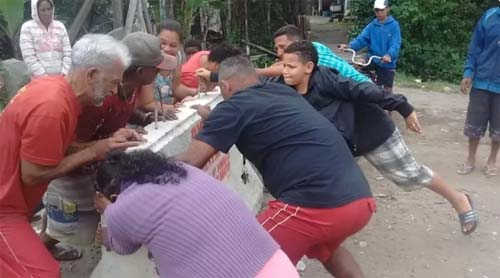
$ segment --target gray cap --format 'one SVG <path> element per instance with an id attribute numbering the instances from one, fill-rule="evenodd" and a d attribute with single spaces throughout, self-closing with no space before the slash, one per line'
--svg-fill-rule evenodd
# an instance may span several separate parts
<path id="1" fill-rule="evenodd" d="M 165 57 L 162 53 L 160 45 L 160 40 L 153 35 L 143 32 L 135 32 L 127 35 L 122 41 L 128 48 L 131 56 L 132 62 L 130 63 L 134 66 L 149 67 L 155 67 L 162 70 L 171 70 L 175 69 L 177 65 L 177 62 L 175 58 L 175 63 L 173 63 L 173 59 L 169 59 L 169 57 Z"/>

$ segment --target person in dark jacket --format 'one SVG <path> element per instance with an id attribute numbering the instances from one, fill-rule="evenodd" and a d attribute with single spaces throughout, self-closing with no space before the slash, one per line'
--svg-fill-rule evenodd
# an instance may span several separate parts
<path id="1" fill-rule="evenodd" d="M 487 10 L 477 24 L 474 30 L 467 57 L 463 79 L 461 83 L 461 91 L 466 94 L 472 85 L 465 126 L 464 133 L 469 139 L 469 150 L 467 160 L 458 171 L 459 174 L 465 175 L 471 172 L 475 169 L 476 153 L 481 137 L 485 134 L 488 123 L 491 142 L 491 148 L 489 157 L 484 168 L 484 174 L 489 177 L 498 175 L 498 169 L 496 165 L 496 160 L 500 146 L 500 70 L 497 68 L 500 60 L 500 6 Z"/>
<path id="2" fill-rule="evenodd" d="M 284 67 L 282 77 L 278 81 L 293 87 L 317 110 L 334 124 L 344 137 L 355 156 L 363 156 L 384 176 L 404 190 L 409 191 L 424 187 L 428 188 L 447 199 L 458 213 L 463 233 L 470 234 L 476 229 L 479 222 L 477 213 L 472 206 L 468 195 L 457 191 L 447 184 L 444 179 L 425 166 L 418 163 L 410 152 L 399 131 L 389 117 L 383 110 L 398 111 L 405 119 L 407 127 L 414 132 L 421 133 L 421 128 L 414 110 L 404 96 L 396 94 L 391 95 L 370 82 L 361 83 L 340 77 L 335 71 L 317 66 L 318 57 L 314 46 L 309 41 L 299 41 L 291 44 L 285 51 L 283 58 Z"/>

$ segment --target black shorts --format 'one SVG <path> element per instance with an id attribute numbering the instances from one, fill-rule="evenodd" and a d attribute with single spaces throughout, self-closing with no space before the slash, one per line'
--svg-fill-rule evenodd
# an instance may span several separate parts
<path id="1" fill-rule="evenodd" d="M 470 94 L 464 133 L 468 137 L 474 139 L 479 139 L 484 135 L 489 124 L 489 130 L 491 141 L 500 142 L 500 94 L 480 89 L 472 88 Z"/>
<path id="2" fill-rule="evenodd" d="M 384 88 L 392 88 L 393 86 L 396 69 L 389 69 L 383 68 L 374 63 L 371 64 L 365 69 L 370 70 L 375 70 L 377 77 L 376 85 L 381 86 Z"/>

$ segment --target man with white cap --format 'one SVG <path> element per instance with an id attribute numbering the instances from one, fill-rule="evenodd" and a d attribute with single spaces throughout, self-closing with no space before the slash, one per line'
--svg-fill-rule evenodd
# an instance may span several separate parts
<path id="1" fill-rule="evenodd" d="M 131 59 L 131 65 L 124 71 L 122 81 L 118 86 L 117 93 L 105 98 L 102 106 L 98 107 L 93 106 L 84 108 L 82 115 L 79 117 L 76 129 L 76 140 L 69 149 L 73 151 L 92 144 L 97 140 L 107 138 L 124 127 L 132 119 L 134 123 L 144 126 L 154 120 L 143 113 L 136 113 L 136 100 L 142 86 L 151 84 L 159 70 L 174 70 L 177 63 L 176 57 L 161 55 L 160 42 L 156 36 L 141 32 L 128 34 L 122 41 L 129 51 Z M 78 259 L 82 254 L 75 249 L 56 244 L 60 241 L 66 243 L 85 245 L 92 243 L 99 219 L 99 215 L 94 211 L 94 202 L 95 190 L 93 186 L 95 165 L 90 165 L 51 182 L 43 199 L 47 214 L 47 228 L 41 236 L 47 247 L 51 250 L 56 259 L 65 260 Z"/>
<path id="2" fill-rule="evenodd" d="M 373 55 L 382 57 L 382 59 L 374 59 L 372 63 L 369 67 L 375 70 L 377 75 L 377 85 L 381 86 L 391 94 L 393 85 L 397 61 L 401 45 L 401 35 L 399 23 L 393 17 L 389 15 L 390 8 L 387 0 L 375 0 L 374 5 L 374 10 L 376 18 L 365 27 L 361 33 L 348 45 L 344 44 L 340 45 L 340 49 L 348 47 L 357 51 L 368 46 L 368 55 L 373 56 Z"/>

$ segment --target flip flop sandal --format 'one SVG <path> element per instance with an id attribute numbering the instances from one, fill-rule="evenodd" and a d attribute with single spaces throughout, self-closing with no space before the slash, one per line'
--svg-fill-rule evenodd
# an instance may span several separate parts
<path id="1" fill-rule="evenodd" d="M 491 166 L 485 166 L 484 171 L 485 176 L 489 178 L 492 177 L 497 176 L 498 174 L 498 168 L 493 166 L 489 167 Z"/>
<path id="2" fill-rule="evenodd" d="M 471 173 L 475 168 L 476 167 L 467 163 L 463 163 L 460 169 L 457 170 L 457 173 L 461 175 L 467 175 Z"/>
<path id="3" fill-rule="evenodd" d="M 66 246 L 61 244 L 56 244 L 51 251 L 52 254 L 55 259 L 59 261 L 71 261 L 79 259 L 82 257 L 82 251 L 70 246 Z"/>
<path id="4" fill-rule="evenodd" d="M 468 194 L 465 194 L 467 198 L 472 209 L 464 213 L 460 214 L 458 214 L 460 222 L 461 228 L 461 230 L 464 235 L 468 235 L 474 232 L 477 228 L 479 224 L 479 217 L 471 198 Z M 473 224 L 473 225 L 469 230 L 465 231 L 464 230 L 464 226 L 467 224 Z"/>

